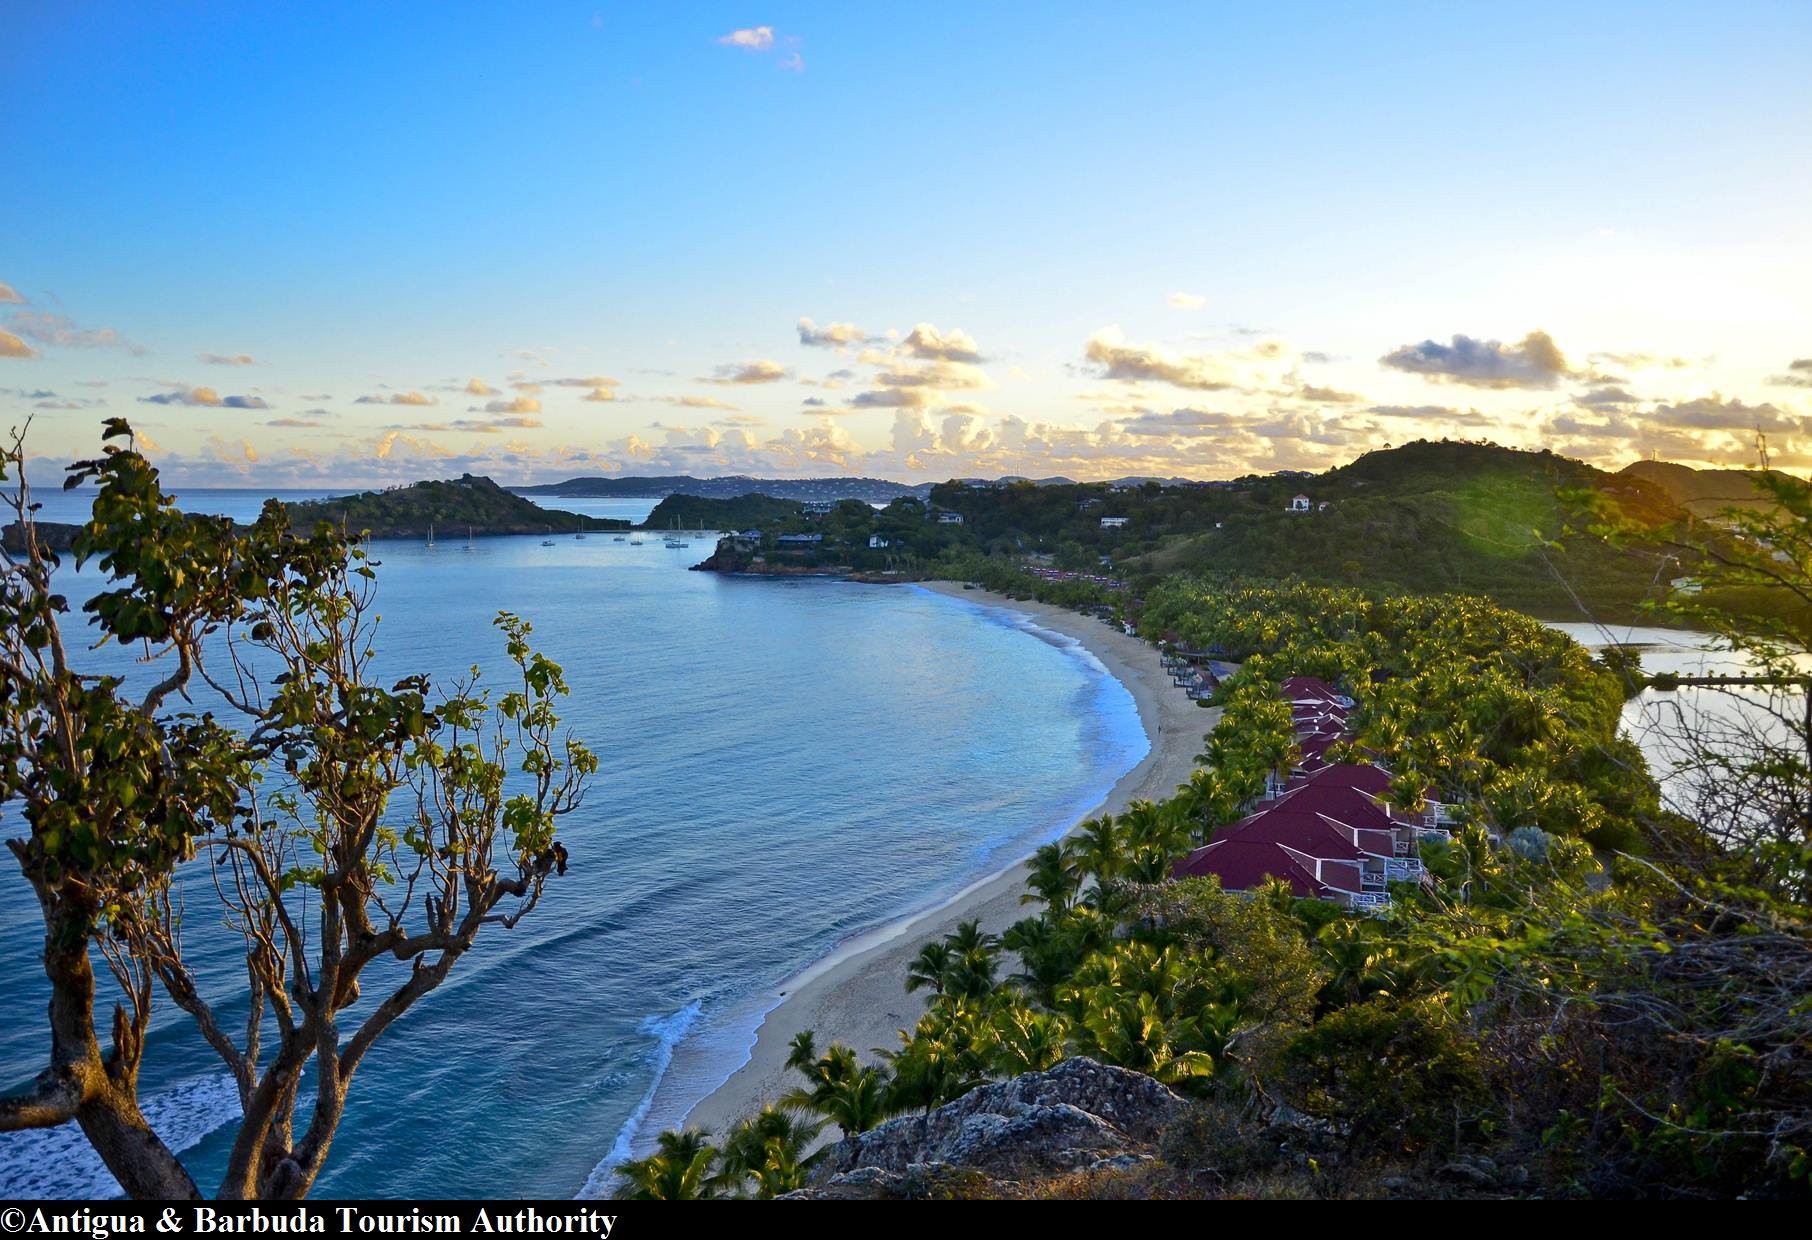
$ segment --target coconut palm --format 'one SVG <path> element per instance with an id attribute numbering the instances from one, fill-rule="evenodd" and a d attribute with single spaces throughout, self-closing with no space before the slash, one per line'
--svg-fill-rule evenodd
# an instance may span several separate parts
<path id="1" fill-rule="evenodd" d="M 706 1131 L 689 1129 L 681 1132 L 669 1131 L 660 1134 L 655 1153 L 644 1159 L 627 1161 L 616 1168 L 619 1181 L 613 1196 L 623 1200 L 697 1200 L 720 1196 L 718 1186 L 712 1181 L 712 1169 L 719 1157 L 719 1151 L 710 1144 Z"/>
<path id="2" fill-rule="evenodd" d="M 1077 856 L 1075 846 L 1067 839 L 1040 846 L 1029 863 L 1027 882 L 1030 891 L 1021 895 L 1021 903 L 1030 903 L 1038 899 L 1057 912 L 1067 908 L 1074 899 L 1082 881 L 1077 869 Z"/>
<path id="3" fill-rule="evenodd" d="M 719 1186 L 734 1191 L 752 1191 L 753 1196 L 767 1198 L 802 1187 L 806 1165 L 805 1152 L 823 1129 L 823 1123 L 806 1118 L 789 1105 L 768 1105 L 736 1125 L 720 1151 L 719 1172 L 715 1178 Z"/>
<path id="4" fill-rule="evenodd" d="M 935 995 L 944 993 L 946 976 L 955 954 L 947 940 L 929 942 L 924 945 L 908 966 L 905 988 L 910 993 L 929 986 Z"/>

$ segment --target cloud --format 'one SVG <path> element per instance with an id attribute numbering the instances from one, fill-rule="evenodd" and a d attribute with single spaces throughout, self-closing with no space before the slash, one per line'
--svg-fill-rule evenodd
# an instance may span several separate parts
<path id="1" fill-rule="evenodd" d="M 987 388 L 993 386 L 985 372 L 976 366 L 960 362 L 941 360 L 914 367 L 898 366 L 875 377 L 875 382 L 884 387 L 905 388 L 919 387 L 943 390 L 971 390 Z"/>
<path id="2" fill-rule="evenodd" d="M 197 355 L 199 361 L 205 364 L 248 367 L 258 365 L 256 359 L 250 355 L 244 353 L 229 355 L 208 352 L 204 352 Z"/>
<path id="3" fill-rule="evenodd" d="M 0 282 L 0 304 L 25 304 L 26 299 L 19 294 L 13 286 L 4 282 Z"/>
<path id="4" fill-rule="evenodd" d="M 620 385 L 620 381 L 614 377 L 596 375 L 581 377 L 568 377 L 538 381 L 549 386 L 585 388 L 591 389 L 616 387 Z M 512 387 L 523 388 L 535 386 L 534 384 L 514 383 Z"/>
<path id="5" fill-rule="evenodd" d="M 1358 394 L 1325 387 L 1310 385 L 1304 385 L 1291 394 L 1300 400 L 1321 403 L 1348 404 L 1361 402 L 1365 398 Z"/>
<path id="6" fill-rule="evenodd" d="M 1606 385 L 1596 387 L 1575 395 L 1574 400 L 1581 407 L 1598 410 L 1627 408 L 1638 403 L 1637 398 L 1619 386 Z"/>
<path id="7" fill-rule="evenodd" d="M 544 424 L 538 419 L 527 416 L 508 416 L 492 419 L 460 419 L 448 422 L 419 423 L 389 428 L 392 432 L 409 430 L 436 433 L 462 433 L 495 434 L 508 430 L 541 428 Z M 501 411 L 501 407 L 507 407 L 507 402 L 493 402 L 487 409 Z"/>
<path id="8" fill-rule="evenodd" d="M 778 68 L 784 71 L 804 73 L 806 66 L 802 56 L 798 51 L 791 51 L 778 62 Z"/>
<path id="9" fill-rule="evenodd" d="M 867 343 L 874 338 L 852 323 L 834 322 L 819 328 L 809 316 L 798 319 L 797 328 L 800 344 L 809 347 L 834 348 L 841 350 L 853 344 Z"/>
<path id="10" fill-rule="evenodd" d="M 41 343 L 66 348 L 123 348 L 141 355 L 147 350 L 125 338 L 113 328 L 83 329 L 66 316 L 47 312 L 15 312 L 8 325 L 23 335 Z"/>
<path id="11" fill-rule="evenodd" d="M 1768 382 L 1772 385 L 1812 388 L 1812 358 L 1799 358 L 1790 362 L 1785 373 L 1770 376 Z"/>
<path id="12" fill-rule="evenodd" d="M 497 389 L 493 388 L 483 380 L 475 377 L 469 380 L 463 389 L 466 394 L 477 397 L 489 397 L 497 394 Z"/>
<path id="13" fill-rule="evenodd" d="M 266 427 L 293 429 L 316 429 L 325 425 L 321 421 L 305 418 L 286 417 L 270 420 L 265 423 Z"/>
<path id="14" fill-rule="evenodd" d="M 1374 416 L 1393 419 L 1411 419 L 1440 422 L 1452 426 L 1481 427 L 1498 425 L 1490 417 L 1475 409 L 1461 409 L 1447 406 L 1425 405 L 1412 406 L 1398 405 L 1374 405 L 1365 411 Z"/>
<path id="15" fill-rule="evenodd" d="M 1515 345 L 1507 346 L 1495 340 L 1480 340 L 1457 333 L 1446 346 L 1433 340 L 1401 347 L 1379 359 L 1382 365 L 1422 376 L 1433 381 L 1496 389 L 1553 387 L 1562 378 L 1575 373 L 1549 335 L 1533 330 Z"/>
<path id="16" fill-rule="evenodd" d="M 426 407 L 438 405 L 440 400 L 417 391 L 412 390 L 387 394 L 367 395 L 356 398 L 354 404 L 377 405 L 395 405 L 419 407 Z"/>
<path id="17" fill-rule="evenodd" d="M 0 329 L 0 358 L 28 359 L 39 356 L 39 351 L 25 343 L 19 336 Z"/>
<path id="18" fill-rule="evenodd" d="M 1127 381 L 1157 381 L 1192 390 L 1214 391 L 1236 388 L 1241 385 L 1222 359 L 1209 355 L 1191 355 L 1173 356 L 1155 346 L 1125 344 L 1118 328 L 1108 327 L 1091 336 L 1085 348 L 1085 359 L 1101 367 L 1105 378 Z"/>
<path id="19" fill-rule="evenodd" d="M 687 395 L 665 396 L 655 398 L 663 403 L 681 407 L 690 408 L 736 411 L 738 407 L 710 396 L 685 394 Z"/>
<path id="20" fill-rule="evenodd" d="M 775 382 L 786 378 L 791 374 L 790 370 L 778 362 L 770 360 L 759 360 L 742 364 L 726 364 L 717 368 L 714 377 L 704 379 L 705 382 L 723 385 L 751 385 Z"/>
<path id="21" fill-rule="evenodd" d="M 1206 297 L 1199 295 L 1179 291 L 1170 293 L 1167 299 L 1167 304 L 1173 308 L 1185 310 L 1198 310 L 1204 308 L 1206 304 Z"/>
<path id="22" fill-rule="evenodd" d="M 220 395 L 213 387 L 176 384 L 169 391 L 137 398 L 140 402 L 164 405 L 237 409 L 262 410 L 270 408 L 269 403 L 257 395 Z"/>
<path id="23" fill-rule="evenodd" d="M 533 414 L 541 411 L 541 403 L 539 399 L 529 396 L 520 396 L 507 400 L 492 400 L 483 407 L 482 412 L 494 414 Z"/>
<path id="24" fill-rule="evenodd" d="M 581 399 L 587 402 L 593 402 L 597 403 L 613 401 L 617 398 L 614 388 L 607 386 L 596 386 Z"/>
<path id="25" fill-rule="evenodd" d="M 732 46 L 755 52 L 764 52 L 771 49 L 774 43 L 774 30 L 769 25 L 735 30 L 717 40 L 720 45 Z"/>
<path id="26" fill-rule="evenodd" d="M 1123 423 L 1122 428 L 1127 434 L 1143 437 L 1192 436 L 1216 435 L 1248 424 L 1252 420 L 1232 414 L 1183 408 L 1166 413 L 1148 412 Z"/>
<path id="27" fill-rule="evenodd" d="M 1759 431 L 1769 433 L 1812 433 L 1812 418 L 1793 414 L 1772 404 L 1751 405 L 1737 400 L 1727 400 L 1715 396 L 1678 403 L 1657 405 L 1646 414 L 1646 420 L 1657 425 L 1688 430 L 1711 431 Z"/>
<path id="28" fill-rule="evenodd" d="M 959 329 L 952 329 L 947 333 L 942 333 L 932 324 L 919 322 L 899 345 L 899 352 L 914 357 L 964 363 L 976 363 L 982 360 L 977 344 L 968 334 Z"/>
<path id="29" fill-rule="evenodd" d="M 1594 364 L 1610 364 L 1632 370 L 1665 369 L 1681 369 L 1690 368 L 1699 364 L 1694 359 L 1678 356 L 1669 356 L 1637 351 L 1633 352 L 1597 352 L 1589 355 L 1587 360 Z"/>

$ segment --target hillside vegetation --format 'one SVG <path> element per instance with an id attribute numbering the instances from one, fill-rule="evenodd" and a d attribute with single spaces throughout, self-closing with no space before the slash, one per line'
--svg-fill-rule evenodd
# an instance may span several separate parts
<path id="1" fill-rule="evenodd" d="M 632 523 L 543 508 L 506 490 L 487 477 L 467 474 L 456 480 L 424 481 L 402 488 L 289 504 L 290 515 L 299 527 L 308 528 L 324 520 L 353 534 L 368 532 L 373 538 L 426 538 L 431 525 L 440 537 L 463 536 L 468 528 L 477 535 L 525 534 L 628 529 Z"/>
<path id="2" fill-rule="evenodd" d="M 1641 480 L 1661 488 L 1673 502 L 1699 517 L 1714 517 L 1725 508 L 1772 510 L 1776 505 L 1774 498 L 1760 485 L 1764 473 L 1754 470 L 1720 469 L 1698 469 L 1671 462 L 1643 460 L 1625 467 L 1619 475 Z"/>

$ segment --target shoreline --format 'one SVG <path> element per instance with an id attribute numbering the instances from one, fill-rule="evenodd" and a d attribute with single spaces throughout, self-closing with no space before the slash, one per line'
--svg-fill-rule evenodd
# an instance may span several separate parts
<path id="1" fill-rule="evenodd" d="M 723 1083 L 685 1112 L 683 1125 L 721 1132 L 797 1083 L 785 1066 L 790 1040 L 801 1030 L 816 1029 L 821 1045 L 842 1041 L 867 1058 L 875 1048 L 897 1046 L 897 1030 L 913 1026 L 925 1008 L 925 997 L 904 991 L 907 965 L 923 941 L 949 933 L 960 922 L 976 918 L 988 932 L 998 933 L 1031 911 L 1019 902 L 1029 852 L 1003 870 L 981 878 L 932 908 L 899 917 L 852 938 L 829 955 L 790 978 L 766 997 L 774 1001 L 762 1019 L 747 1058 Z M 1149 745 L 1148 753 L 1110 789 L 1105 799 L 1063 830 L 1065 836 L 1090 817 L 1121 812 L 1134 800 L 1163 800 L 1187 779 L 1218 712 L 1200 708 L 1171 683 L 1153 646 L 1077 612 L 1034 601 L 1022 601 L 948 582 L 916 582 L 921 588 L 975 605 L 1025 614 L 1039 625 L 1074 639 L 1130 692 Z"/>

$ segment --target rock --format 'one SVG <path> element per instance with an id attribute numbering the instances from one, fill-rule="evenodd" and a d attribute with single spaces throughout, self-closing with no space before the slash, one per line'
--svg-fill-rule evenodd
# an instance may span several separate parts
<path id="1" fill-rule="evenodd" d="M 1146 1075 L 1075 1057 L 1050 1069 L 977 1089 L 925 1116 L 901 1117 L 836 1144 L 816 1171 L 812 1195 L 877 1192 L 911 1196 L 918 1185 L 946 1180 L 954 1173 L 980 1173 L 993 1178 L 1010 1178 L 1108 1166 L 1127 1166 L 1148 1158 L 1161 1130 L 1184 1112 L 1188 1103 Z"/>

